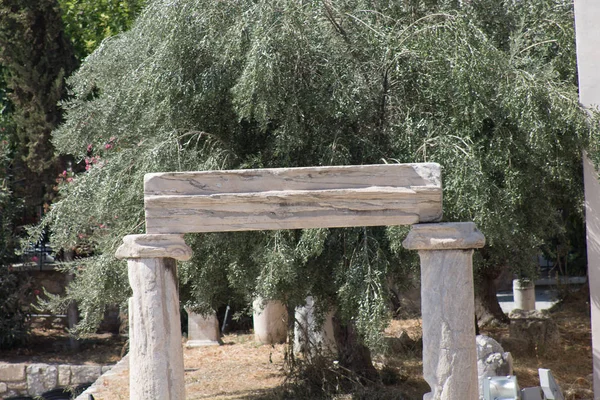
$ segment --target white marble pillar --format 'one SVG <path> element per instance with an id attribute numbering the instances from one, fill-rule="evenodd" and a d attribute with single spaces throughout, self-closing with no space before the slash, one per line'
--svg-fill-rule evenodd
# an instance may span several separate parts
<path id="1" fill-rule="evenodd" d="M 587 245 L 588 275 L 590 296 L 592 343 L 594 400 L 600 400 L 600 183 L 598 177 L 598 171 L 584 153 L 584 178 Z M 600 67 L 600 4 L 599 0 L 574 0 L 577 55 L 577 60 L 580 102 L 587 107 L 600 107 L 600 76 L 598 72 Z"/>
<path id="2" fill-rule="evenodd" d="M 535 285 L 533 281 L 515 279 L 513 282 L 513 294 L 515 309 L 528 310 L 535 310 Z"/>
<path id="3" fill-rule="evenodd" d="M 405 248 L 419 251 L 421 266 L 422 323 L 423 333 L 423 376 L 431 388 L 431 392 L 424 395 L 424 400 L 478 400 L 478 386 L 476 340 L 474 321 L 474 295 L 472 261 L 473 249 L 483 247 L 485 239 L 472 222 L 465 223 L 438 223 L 414 225 L 403 244 Z"/>
<path id="4" fill-rule="evenodd" d="M 255 340 L 260 343 L 265 344 L 269 344 L 284 343 L 287 337 L 287 331 L 288 317 L 287 310 L 284 304 L 278 301 L 271 300 L 266 302 L 261 298 L 256 298 L 253 303 L 253 324 L 255 335 Z"/>
<path id="5" fill-rule="evenodd" d="M 319 354 L 328 355 L 333 355 L 337 354 L 337 349 L 334 335 L 333 324 L 333 316 L 334 312 L 330 311 L 323 316 L 323 321 L 318 321 L 315 315 L 315 302 L 312 296 L 306 297 L 306 305 L 301 307 L 297 307 L 295 311 L 294 332 L 294 344 L 293 348 L 295 353 L 308 353 L 311 355 Z"/>
<path id="6" fill-rule="evenodd" d="M 179 299 L 176 260 L 188 260 L 192 254 L 191 250 L 185 243 L 181 235 L 154 234 L 126 236 L 116 253 L 117 258 L 124 258 L 128 260 L 128 276 L 134 294 L 130 300 L 130 350 L 129 354 L 130 392 L 130 400 L 160 399 L 165 400 L 185 400 L 185 390 L 182 339 L 180 324 Z"/>

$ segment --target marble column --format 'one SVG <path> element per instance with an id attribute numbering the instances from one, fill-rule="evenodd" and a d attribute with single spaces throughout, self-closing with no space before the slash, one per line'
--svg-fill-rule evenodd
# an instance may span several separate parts
<path id="1" fill-rule="evenodd" d="M 294 344 L 293 348 L 295 353 L 303 353 L 313 355 L 333 355 L 337 354 L 337 348 L 335 340 L 333 324 L 333 318 L 334 312 L 330 311 L 323 315 L 323 321 L 319 321 L 316 316 L 316 306 L 314 298 L 311 296 L 306 297 L 306 305 L 296 308 L 295 312 L 294 331 Z"/>
<path id="2" fill-rule="evenodd" d="M 586 227 L 588 279 L 590 296 L 593 372 L 594 400 L 600 400 L 600 188 L 599 171 L 585 153 L 583 159 L 584 174 Z M 600 2 L 596 0 L 574 0 L 578 76 L 579 82 L 579 95 L 580 101 L 584 106 L 594 108 L 600 105 L 600 75 L 598 71 L 600 67 L 600 8 Z"/>
<path id="3" fill-rule="evenodd" d="M 129 303 L 130 337 L 129 368 L 130 378 L 130 400 L 156 399 L 167 400 L 185 400 L 185 390 L 182 339 L 180 324 L 179 299 L 176 260 L 188 260 L 192 254 L 191 250 L 185 243 L 181 235 L 157 234 L 127 235 L 116 253 L 117 258 L 128 259 L 128 274 L 133 293 Z"/>
<path id="4" fill-rule="evenodd" d="M 424 378 L 431 388 L 431 392 L 424 395 L 424 400 L 475 400 L 479 399 L 478 390 L 476 339 L 474 321 L 474 295 L 472 261 L 473 248 L 482 248 L 486 240 L 472 222 L 465 223 L 438 223 L 414 225 L 403 244 L 405 248 L 419 251 L 421 263 L 421 279 L 423 346 L 423 370 Z"/>
<path id="5" fill-rule="evenodd" d="M 255 340 L 262 344 L 270 344 L 285 343 L 287 336 L 288 314 L 285 305 L 279 301 L 275 301 L 271 300 L 267 301 L 261 298 L 256 298 L 253 303 L 253 324 L 255 335 Z"/>
<path id="6" fill-rule="evenodd" d="M 534 282 L 528 280 L 524 280 L 515 279 L 513 282 L 513 296 L 515 307 L 515 309 L 528 310 L 535 310 L 535 286 Z"/>

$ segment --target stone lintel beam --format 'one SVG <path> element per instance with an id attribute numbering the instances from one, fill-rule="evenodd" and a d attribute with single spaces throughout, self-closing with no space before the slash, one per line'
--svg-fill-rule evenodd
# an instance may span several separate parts
<path id="1" fill-rule="evenodd" d="M 116 257 L 120 259 L 162 258 L 172 258 L 181 261 L 186 261 L 190 259 L 192 255 L 192 249 L 184 242 L 183 235 L 177 234 L 139 234 L 137 235 L 128 235 L 123 238 L 123 244 L 116 250 Z"/>
<path id="2" fill-rule="evenodd" d="M 413 225 L 409 234 L 403 243 L 404 248 L 412 250 L 454 250 L 482 248 L 485 244 L 485 238 L 482 233 L 478 230 L 473 222 L 457 222 L 455 223 L 437 223 L 419 224 Z"/>

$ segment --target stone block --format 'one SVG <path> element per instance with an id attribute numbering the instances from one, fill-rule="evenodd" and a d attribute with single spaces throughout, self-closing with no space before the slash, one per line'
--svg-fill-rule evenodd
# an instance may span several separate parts
<path id="1" fill-rule="evenodd" d="M 21 396 L 26 396 L 28 392 L 24 391 L 20 391 L 10 390 L 10 389 L 5 393 L 2 395 L 5 397 L 0 397 L 1 398 L 9 398 Z"/>
<path id="2" fill-rule="evenodd" d="M 53 389 L 57 387 L 58 375 L 58 369 L 56 365 L 40 364 L 32 364 L 27 367 L 27 389 L 30 396 L 39 396 L 43 393 Z"/>
<path id="3" fill-rule="evenodd" d="M 9 390 L 20 391 L 24 393 L 27 391 L 27 382 L 25 381 L 21 381 L 19 382 L 8 382 L 7 385 Z"/>
<path id="4" fill-rule="evenodd" d="M 100 376 L 102 372 L 102 366 L 86 365 L 72 365 L 71 368 L 71 385 L 77 385 L 85 383 L 91 383 L 97 380 Z"/>
<path id="5" fill-rule="evenodd" d="M 112 369 L 113 367 L 112 365 L 108 365 L 106 366 L 102 366 L 101 371 L 102 374 L 104 374 Z"/>
<path id="6" fill-rule="evenodd" d="M 479 387 L 479 399 L 483 400 L 483 382 L 485 378 L 497 376 L 505 376 L 512 375 L 512 358 L 510 353 L 505 352 L 501 345 L 495 339 L 482 335 L 478 335 L 476 338 L 477 350 L 477 364 Z"/>
<path id="7" fill-rule="evenodd" d="M 26 364 L 0 364 L 0 381 L 6 382 L 9 381 L 20 381 L 25 380 L 25 370 Z"/>
<path id="8" fill-rule="evenodd" d="M 507 351 L 518 354 L 525 354 L 529 352 L 529 344 L 526 340 L 507 337 L 502 337 L 500 340 L 501 346 Z"/>
<path id="9" fill-rule="evenodd" d="M 6 383 L 2 382 L 0 382 L 0 394 L 4 394 L 8 391 L 8 387 Z"/>
<path id="10" fill-rule="evenodd" d="M 69 365 L 59 365 L 58 368 L 58 386 L 62 387 L 66 387 L 70 385 L 71 383 L 71 366 Z"/>
<path id="11" fill-rule="evenodd" d="M 527 342 L 528 351 L 532 351 L 536 349 L 539 351 L 546 351 L 551 349 L 560 345 L 560 335 L 557 324 L 545 309 L 540 311 L 534 310 L 529 311 L 516 309 L 509 313 L 510 320 L 509 331 L 510 338 L 520 340 Z"/>
<path id="12" fill-rule="evenodd" d="M 218 320 L 215 313 L 206 316 L 192 312 L 191 310 L 186 310 L 188 314 L 188 340 L 186 344 L 187 347 L 197 347 L 215 345 L 220 345 L 220 333 Z"/>

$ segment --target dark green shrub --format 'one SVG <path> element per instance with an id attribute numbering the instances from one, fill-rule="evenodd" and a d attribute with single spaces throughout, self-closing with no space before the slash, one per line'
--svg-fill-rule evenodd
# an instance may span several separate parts
<path id="1" fill-rule="evenodd" d="M 13 271 L 5 264 L 0 267 L 0 349 L 6 349 L 25 342 L 28 333 L 27 314 L 23 300 L 28 289 L 27 281 Z"/>

